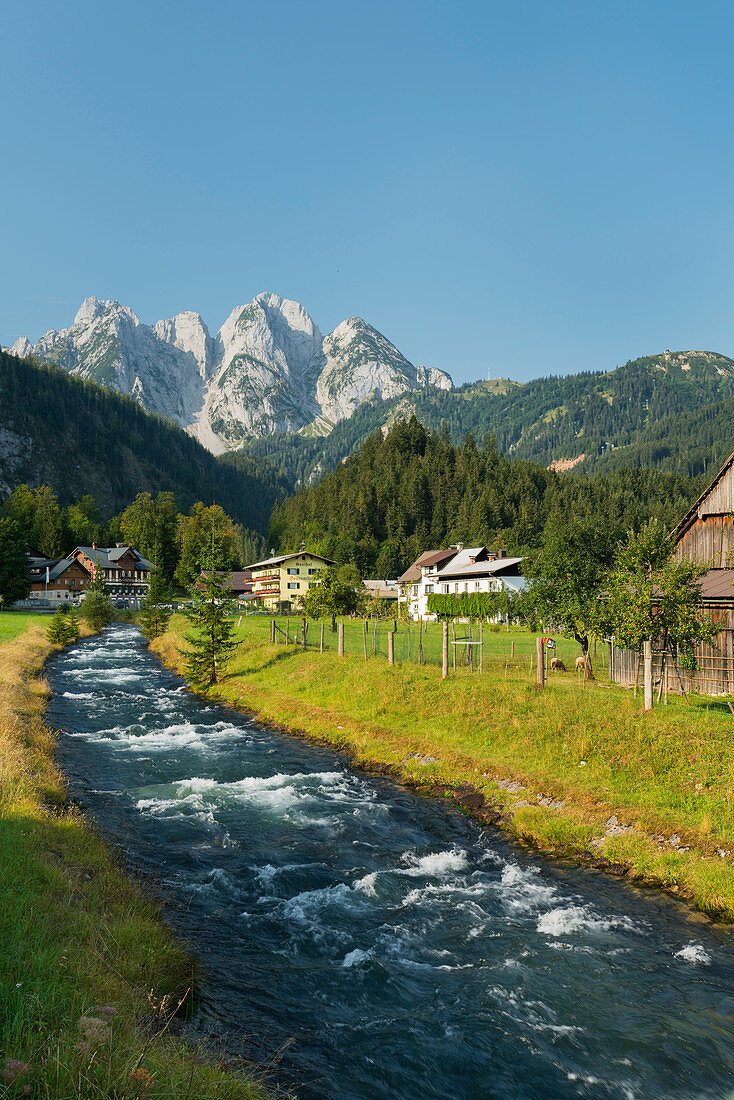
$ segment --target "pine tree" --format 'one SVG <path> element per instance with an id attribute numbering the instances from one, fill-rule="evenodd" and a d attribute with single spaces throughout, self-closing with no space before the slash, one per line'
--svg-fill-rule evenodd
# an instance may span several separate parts
<path id="1" fill-rule="evenodd" d="M 205 568 L 199 577 L 190 587 L 191 606 L 184 612 L 195 629 L 184 636 L 189 648 L 180 650 L 185 658 L 187 677 L 197 690 L 203 690 L 218 682 L 221 674 L 237 644 L 232 637 L 234 627 L 230 617 L 233 611 L 235 598 L 230 591 L 223 587 L 224 577 L 218 574 L 215 567 L 220 558 L 221 550 L 217 542 L 213 525 L 211 535 L 211 548 Z"/>
<path id="2" fill-rule="evenodd" d="M 170 591 L 163 573 L 160 568 L 156 568 L 153 572 L 147 596 L 142 605 L 139 617 L 139 622 L 142 632 L 151 640 L 164 633 L 167 629 L 171 614 L 170 610 L 166 605 L 170 599 Z"/>
<path id="3" fill-rule="evenodd" d="M 93 581 L 86 593 L 81 612 L 82 616 L 94 630 L 100 630 L 111 622 L 113 617 L 113 611 L 111 601 L 105 586 L 102 570 L 97 566 Z"/>
<path id="4" fill-rule="evenodd" d="M 47 637 L 52 642 L 63 646 L 77 640 L 79 635 L 79 622 L 75 610 L 68 611 L 60 606 L 52 617 L 47 630 Z"/>

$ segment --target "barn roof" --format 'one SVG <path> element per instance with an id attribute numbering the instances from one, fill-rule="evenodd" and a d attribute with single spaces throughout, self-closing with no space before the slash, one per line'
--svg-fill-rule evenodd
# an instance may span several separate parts
<path id="1" fill-rule="evenodd" d="M 694 503 L 670 535 L 670 536 L 676 546 L 698 517 L 701 506 L 730 470 L 734 464 L 734 453 L 732 453 L 726 461 L 714 479 Z"/>

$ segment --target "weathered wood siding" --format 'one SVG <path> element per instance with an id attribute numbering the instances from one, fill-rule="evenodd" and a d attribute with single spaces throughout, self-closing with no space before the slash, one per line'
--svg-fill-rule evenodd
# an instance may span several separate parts
<path id="1" fill-rule="evenodd" d="M 675 665 L 668 654 L 666 661 L 669 693 L 678 694 L 683 690 L 688 694 L 734 694 L 734 656 L 711 655 L 697 658 L 697 668 L 691 671 Z M 642 655 L 632 650 L 622 650 L 609 643 L 609 676 L 612 681 L 629 688 L 634 687 L 636 675 L 640 691 L 643 686 L 643 668 Z M 653 690 L 658 691 L 663 668 L 663 653 L 653 652 Z"/>
<path id="2" fill-rule="evenodd" d="M 675 560 L 691 560 L 706 564 L 713 568 L 734 568 L 734 518 L 729 515 L 717 515 L 698 517 L 677 544 L 674 554 Z"/>

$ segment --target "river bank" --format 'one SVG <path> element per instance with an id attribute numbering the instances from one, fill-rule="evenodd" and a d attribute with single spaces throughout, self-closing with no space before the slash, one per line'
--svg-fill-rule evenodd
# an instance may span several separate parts
<path id="1" fill-rule="evenodd" d="M 356 766 L 390 775 L 424 793 L 446 795 L 480 819 L 500 825 L 515 838 L 548 854 L 624 875 L 637 884 L 661 887 L 714 919 L 734 921 L 734 817 L 732 718 L 727 706 L 705 699 L 688 706 L 678 699 L 646 716 L 632 693 L 595 680 L 582 690 L 573 678 L 557 679 L 539 696 L 529 676 L 512 672 L 505 677 L 459 674 L 442 682 L 439 668 L 406 664 L 390 668 L 379 658 L 362 659 L 269 644 L 269 623 L 251 618 L 238 627 L 239 646 L 229 670 L 211 696 L 253 713 L 258 719 L 344 751 Z M 174 616 L 169 631 L 152 646 L 171 669 L 183 670 L 178 647 L 186 621 Z"/>
<path id="2" fill-rule="evenodd" d="M 80 810 L 69 802 L 64 779 L 54 761 L 55 735 L 43 721 L 49 696 L 43 673 L 45 660 L 60 650 L 46 639 L 44 626 L 30 620 L 14 638 L 16 623 L 4 614 L 0 659 L 0 1048 L 7 1059 L 0 1067 L 0 1092 L 10 1097 L 28 1095 L 54 1100 L 64 1097 L 222 1097 L 261 1100 L 266 1093 L 250 1078 L 210 1063 L 191 1046 L 166 1032 L 173 1013 L 190 996 L 197 973 L 191 956 L 175 939 L 160 917 L 159 907 L 144 896 L 123 870 Z"/>

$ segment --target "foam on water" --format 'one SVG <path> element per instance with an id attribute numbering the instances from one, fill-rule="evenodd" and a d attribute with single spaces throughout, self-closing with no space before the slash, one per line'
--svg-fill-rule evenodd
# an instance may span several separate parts
<path id="1" fill-rule="evenodd" d="M 571 905 L 553 909 L 539 917 L 536 925 L 539 933 L 556 937 L 581 932 L 600 934 L 620 929 L 633 932 L 637 930 L 636 923 L 624 916 L 605 918 L 596 915 L 588 907 Z"/>
<path id="2" fill-rule="evenodd" d="M 465 870 L 467 866 L 467 852 L 462 850 L 451 849 L 418 857 L 412 852 L 405 852 L 403 859 L 411 865 L 401 873 L 414 876 L 432 876 L 439 877 L 457 871 Z"/>
<path id="3" fill-rule="evenodd" d="M 342 962 L 342 968 L 347 969 L 360 965 L 373 957 L 373 950 L 366 951 L 359 949 L 355 949 L 346 954 Z"/>
<path id="4" fill-rule="evenodd" d="M 673 954 L 675 958 L 679 958 L 691 963 L 703 965 L 710 965 L 712 960 L 710 955 L 701 944 L 695 943 L 689 943 Z"/>

